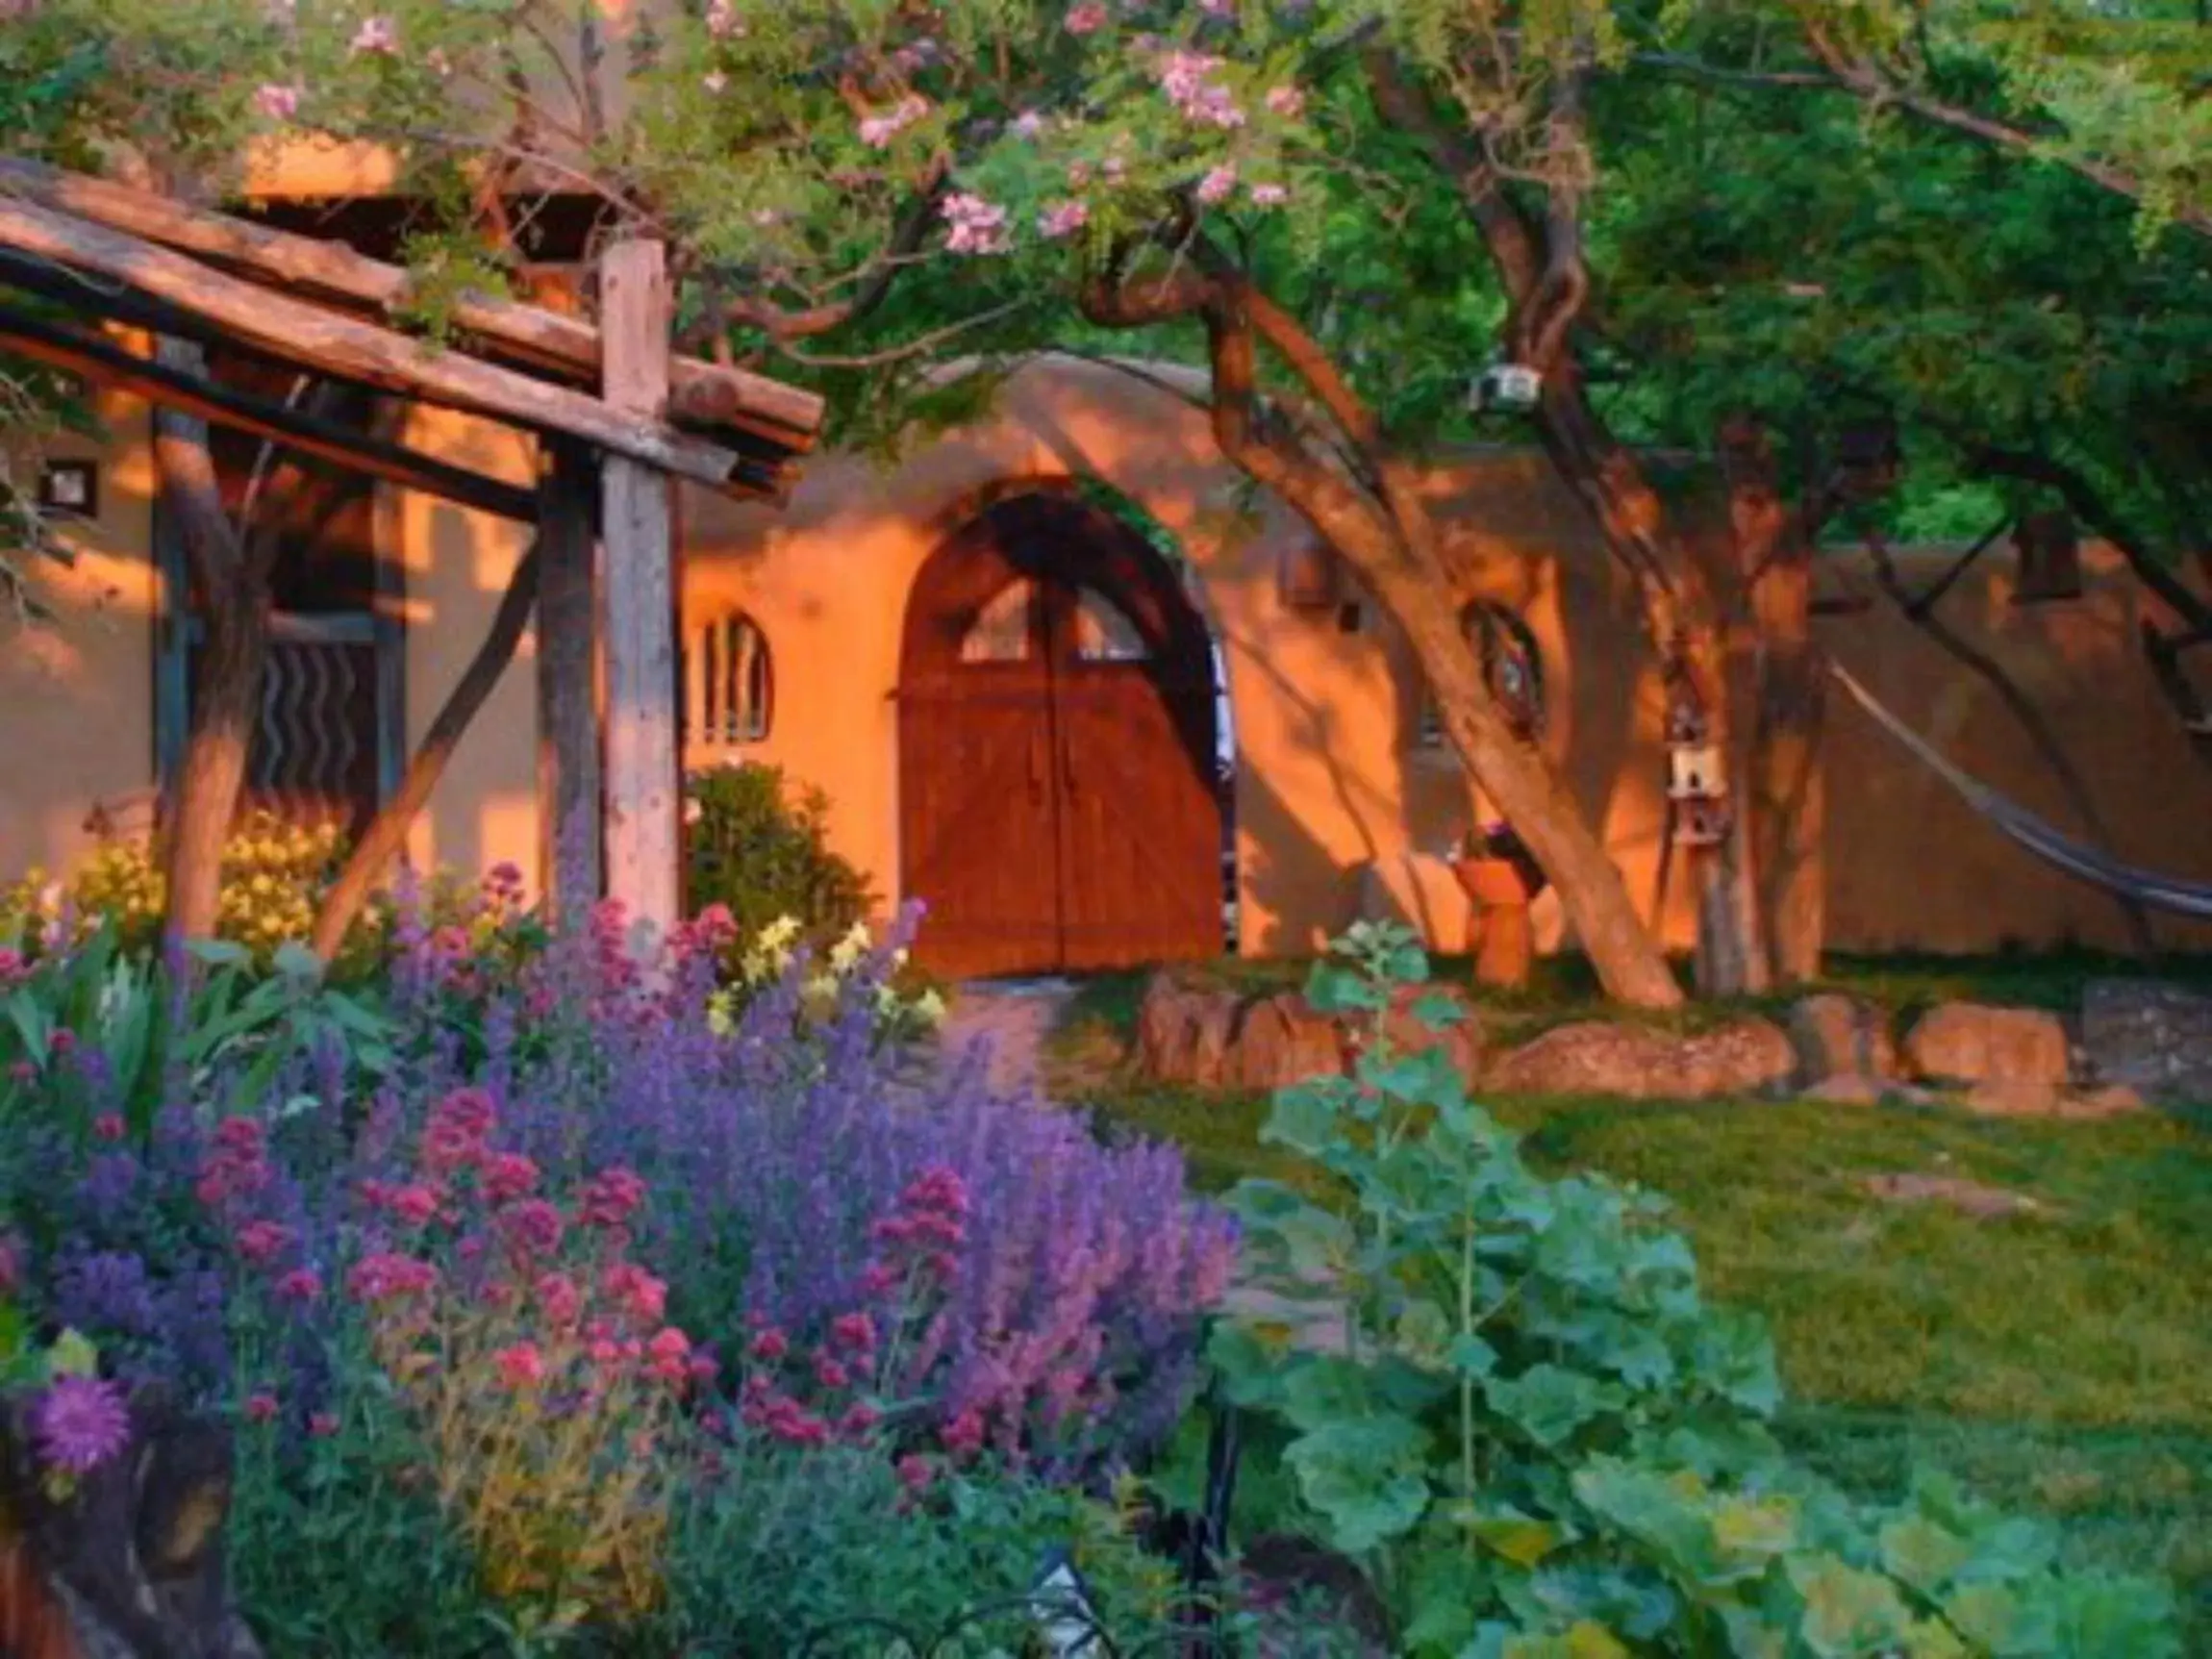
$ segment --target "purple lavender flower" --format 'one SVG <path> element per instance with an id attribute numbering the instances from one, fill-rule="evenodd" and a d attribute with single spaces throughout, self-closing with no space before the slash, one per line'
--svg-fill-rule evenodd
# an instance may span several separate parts
<path id="1" fill-rule="evenodd" d="M 158 1324 L 158 1313 L 144 1260 L 133 1251 L 96 1251 L 69 1253 L 56 1273 L 55 1302 L 72 1328 L 139 1337 L 154 1333 Z"/>
<path id="2" fill-rule="evenodd" d="M 54 1379 L 33 1407 L 32 1429 L 39 1458 L 49 1468 L 76 1476 L 88 1475 L 125 1448 L 131 1432 L 128 1411 L 117 1385 L 100 1378 L 69 1375 Z"/>

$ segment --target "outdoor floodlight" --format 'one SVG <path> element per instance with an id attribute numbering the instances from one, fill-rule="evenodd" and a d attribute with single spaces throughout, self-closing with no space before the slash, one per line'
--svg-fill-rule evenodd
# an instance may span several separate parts
<path id="1" fill-rule="evenodd" d="M 1521 364 L 1499 363 L 1491 365 L 1477 378 L 1470 399 L 1470 407 L 1477 412 L 1496 410 L 1510 413 L 1524 413 L 1536 406 L 1542 391 L 1542 376 L 1536 369 Z"/>

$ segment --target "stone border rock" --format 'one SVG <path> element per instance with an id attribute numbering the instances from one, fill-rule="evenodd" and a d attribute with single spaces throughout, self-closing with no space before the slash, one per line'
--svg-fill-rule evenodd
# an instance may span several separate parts
<path id="1" fill-rule="evenodd" d="M 1347 1072 L 1356 1057 L 1356 1040 L 1346 1022 L 1317 1010 L 1298 993 L 1257 993 L 1189 982 L 1165 969 L 1148 982 L 1140 1006 L 1135 1057 L 1140 1073 L 1156 1080 L 1266 1092 L 1331 1072 Z M 1450 989 L 1423 987 L 1399 997 L 1385 1026 L 1395 1041 L 1415 1046 L 1444 1045 L 1464 1076 L 1474 1079 L 1481 1056 L 1481 1028 L 1470 1000 Z M 1412 1006 L 1420 996 L 1440 993 L 1458 1003 L 1464 1018 L 1433 1034 L 1413 1016 Z"/>
<path id="2" fill-rule="evenodd" d="M 1407 993 L 1392 1017 L 1397 1041 L 1416 1045 L 1435 1042 L 1409 1015 L 1415 996 L 1441 993 L 1457 999 L 1467 1017 L 1441 1037 L 1470 1087 L 1514 1093 L 1607 1096 L 1633 1099 L 1801 1098 L 1840 1105 L 1952 1103 L 1987 1116 L 2102 1119 L 2146 1109 L 2137 1081 L 2200 1080 L 2212 1098 L 2212 998 L 2153 985 L 2129 1001 L 2122 990 L 2092 996 L 2087 1038 L 2078 1055 L 2067 1019 L 2047 1010 L 1951 1000 L 1925 1010 L 1898 1039 L 1889 1011 L 1867 999 L 1822 992 L 1796 1001 L 1782 1023 L 1747 1015 L 1683 1036 L 1627 1020 L 1591 1019 L 1567 1022 L 1499 1054 L 1487 1053 L 1479 1011 L 1462 991 L 1445 985 Z M 1146 986 L 1140 1011 L 1135 1057 L 1140 1074 L 1161 1081 L 1265 1092 L 1351 1066 L 1354 1046 L 1345 1023 L 1314 1009 L 1296 992 L 1244 993 L 1162 969 Z"/>

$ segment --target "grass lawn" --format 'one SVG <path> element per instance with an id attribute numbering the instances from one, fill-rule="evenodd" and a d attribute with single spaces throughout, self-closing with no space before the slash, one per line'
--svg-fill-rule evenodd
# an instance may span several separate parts
<path id="1" fill-rule="evenodd" d="M 1743 1102 L 1669 1104 L 1506 1098 L 1488 1102 L 1546 1168 L 1593 1168 L 1671 1194 L 1715 1297 L 1758 1309 L 1772 1326 L 1793 1402 L 1783 1431 L 1801 1453 L 1843 1484 L 1875 1496 L 1897 1492 L 1914 1461 L 1948 1468 L 1989 1498 L 2060 1521 L 2077 1559 L 2170 1571 L 2193 1602 L 2195 1650 L 2212 1654 L 2212 1136 L 2205 1123 L 2160 1115 L 2093 1123 L 1990 1119 L 1949 1111 Z M 1130 981 L 1117 977 L 1086 989 L 1056 1043 L 1067 1096 L 1089 1101 L 1106 1123 L 1180 1142 L 1198 1183 L 1219 1190 L 1247 1174 L 1291 1172 L 1256 1137 L 1266 1104 L 1254 1096 L 1201 1093 L 1133 1082 L 1116 1065 L 1136 1007 Z M 2067 972 L 2022 963 L 2010 986 L 1944 965 L 1880 964 L 1846 980 L 1898 1004 L 1959 994 L 2064 1006 Z M 2032 1214 L 1979 1220 L 1947 1204 L 1877 1200 L 1860 1185 L 1870 1175 L 1906 1171 L 1961 1178 L 2028 1195 L 2041 1207 Z M 1530 1018 L 1552 1024 L 1572 997 L 1527 998 Z M 1224 969 L 1269 980 L 1296 975 L 1271 968 Z"/>

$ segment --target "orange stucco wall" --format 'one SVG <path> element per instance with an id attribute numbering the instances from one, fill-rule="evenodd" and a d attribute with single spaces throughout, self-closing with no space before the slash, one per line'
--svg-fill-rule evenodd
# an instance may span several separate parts
<path id="1" fill-rule="evenodd" d="M 86 820 L 94 804 L 105 804 L 122 822 L 148 816 L 153 770 L 152 633 L 160 599 L 150 548 L 152 477 L 146 409 L 134 401 L 105 398 L 95 407 L 109 442 L 64 438 L 45 446 L 49 458 L 92 459 L 99 465 L 99 517 L 63 533 L 75 557 L 73 565 L 18 559 L 33 590 L 60 621 L 55 628 L 29 628 L 0 617 L 0 871 L 11 879 L 33 866 L 54 872 L 68 867 L 91 842 Z M 11 459 L 25 488 L 35 476 L 38 458 L 25 453 Z"/>
<path id="2" fill-rule="evenodd" d="M 1276 568 L 1302 526 L 1277 505 L 1249 506 L 1196 412 L 1157 388 L 1107 366 L 1058 360 L 1017 374 L 988 420 L 922 445 L 894 465 L 822 455 L 784 511 L 685 492 L 686 616 L 740 606 L 763 627 L 774 656 L 777 716 L 767 742 L 735 751 L 693 749 L 690 765 L 741 757 L 774 761 L 829 793 L 836 842 L 894 900 L 899 894 L 896 677 L 907 593 L 921 562 L 984 498 L 1025 482 L 1092 475 L 1115 486 L 1172 531 L 1192 565 L 1227 665 L 1239 764 L 1235 802 L 1244 949 L 1302 952 L 1368 908 L 1397 907 L 1456 946 L 1465 910 L 1430 855 L 1467 825 L 1468 794 L 1449 756 L 1417 744 L 1416 686 L 1396 643 L 1370 609 L 1357 633 L 1278 602 Z M 1508 601 L 1527 616 L 1544 651 L 1552 748 L 1641 904 L 1656 899 L 1662 814 L 1657 685 L 1631 599 L 1576 507 L 1531 454 L 1466 457 L 1433 484 L 1468 592 Z M 68 861 L 91 801 L 144 792 L 151 782 L 149 576 L 143 411 L 115 406 L 97 551 L 74 572 L 42 576 L 65 616 L 58 635 L 14 638 L 0 656 L 0 868 Z M 2042 608 L 2012 605 L 2008 559 L 1995 552 L 1944 601 L 1946 621 L 2010 671 L 2082 773 L 2121 857 L 2180 875 L 2212 879 L 2212 775 L 2159 697 L 2133 641 L 2144 600 L 2111 557 L 2092 549 L 2086 597 Z M 2112 902 L 2048 870 L 1990 831 L 1837 696 L 1831 698 L 1828 916 L 1836 946 L 1988 949 L 2002 943 L 2124 942 Z M 1881 604 L 1822 624 L 1823 641 L 1873 691 L 1992 785 L 2078 834 L 2065 796 L 1998 696 Z M 406 573 L 408 737 L 417 738 L 482 637 L 521 545 L 515 529 L 415 497 L 386 493 L 383 535 Z M 461 748 L 410 846 L 416 861 L 467 868 L 509 858 L 535 874 L 534 731 L 529 643 Z M 519 480 L 531 469 L 526 444 L 481 423 L 423 413 L 409 437 L 428 449 Z M 1823 589 L 1873 591 L 1864 572 L 1840 558 L 1823 568 Z M 1685 881 L 1670 883 L 1670 935 L 1688 943 Z M 2169 943 L 2212 944 L 2212 934 L 2160 922 Z M 1562 943 L 1556 905 L 1539 905 L 1540 940 Z M 1906 554 L 1907 571 L 1933 574 L 1943 554 Z"/>

